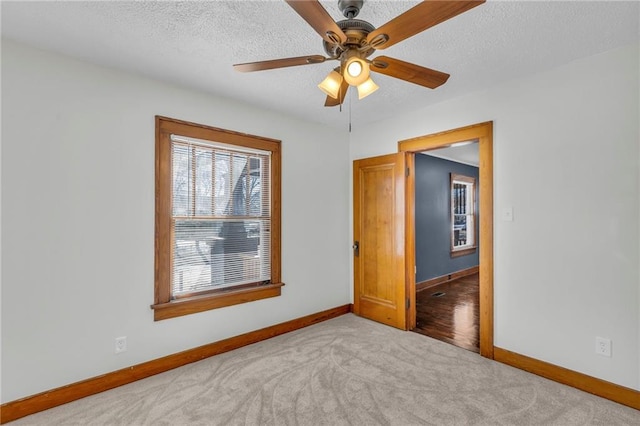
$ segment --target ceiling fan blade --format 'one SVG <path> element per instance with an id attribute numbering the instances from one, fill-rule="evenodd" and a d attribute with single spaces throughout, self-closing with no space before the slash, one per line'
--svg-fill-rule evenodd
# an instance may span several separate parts
<path id="1" fill-rule="evenodd" d="M 368 34 L 367 38 L 367 42 L 377 49 L 385 49 L 395 44 L 427 29 L 469 10 L 485 2 L 485 0 L 463 1 L 455 1 L 425 0 L 424 1 L 400 15 Z"/>
<path id="2" fill-rule="evenodd" d="M 285 0 L 287 4 L 291 7 L 327 42 L 341 44 L 348 39 L 342 30 L 331 17 L 321 4 L 316 0 Z"/>
<path id="3" fill-rule="evenodd" d="M 339 90 L 338 99 L 330 97 L 332 96 L 327 96 L 324 106 L 327 107 L 331 107 L 341 105 L 344 101 L 347 91 L 350 85 L 343 79 Z M 339 72 L 340 68 L 334 69 Z"/>
<path id="4" fill-rule="evenodd" d="M 331 107 L 340 105 L 342 103 L 337 99 L 333 98 L 327 95 L 326 98 L 324 106 L 327 107 Z"/>
<path id="5" fill-rule="evenodd" d="M 445 83 L 451 75 L 445 73 L 385 56 L 381 56 L 374 59 L 371 63 L 370 70 L 429 88 L 434 89 Z"/>
<path id="6" fill-rule="evenodd" d="M 255 62 L 239 64 L 233 65 L 234 69 L 241 72 L 249 72 L 265 70 L 279 68 L 295 66 L 322 63 L 327 59 L 320 55 L 309 55 L 311 56 L 306 56 L 287 58 Z"/>

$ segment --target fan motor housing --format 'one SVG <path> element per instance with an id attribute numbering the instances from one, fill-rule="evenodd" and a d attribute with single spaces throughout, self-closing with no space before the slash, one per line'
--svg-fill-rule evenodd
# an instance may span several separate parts
<path id="1" fill-rule="evenodd" d="M 339 58 L 345 50 L 349 50 L 349 48 L 359 48 L 365 45 L 367 35 L 376 28 L 367 21 L 355 19 L 346 19 L 335 23 L 340 27 L 347 37 L 347 41 L 342 45 L 324 40 L 323 45 L 325 51 L 330 58 Z M 363 57 L 368 57 L 375 51 L 372 47 L 359 53 Z"/>

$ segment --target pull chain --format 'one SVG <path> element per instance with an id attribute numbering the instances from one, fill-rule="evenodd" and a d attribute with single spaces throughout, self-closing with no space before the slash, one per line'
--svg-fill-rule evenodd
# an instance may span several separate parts
<path id="1" fill-rule="evenodd" d="M 349 96 L 349 133 L 351 133 L 352 128 L 351 111 L 352 110 L 351 105 L 352 107 L 351 100 L 352 96 Z"/>

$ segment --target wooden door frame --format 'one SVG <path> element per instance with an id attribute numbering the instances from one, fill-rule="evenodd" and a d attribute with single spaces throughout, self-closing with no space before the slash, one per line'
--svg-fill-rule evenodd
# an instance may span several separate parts
<path id="1" fill-rule="evenodd" d="M 407 166 L 412 171 L 408 176 L 405 188 L 405 233 L 405 246 L 407 291 L 410 298 L 410 305 L 407 311 L 407 324 L 410 329 L 416 326 L 415 296 L 416 292 L 415 273 L 415 183 L 414 163 L 415 153 L 449 146 L 454 143 L 473 140 L 478 141 L 479 147 L 479 278 L 479 314 L 480 354 L 484 357 L 494 359 L 494 323 L 493 260 L 493 122 L 489 121 L 464 127 L 405 140 L 398 142 L 398 151 L 408 153 Z"/>

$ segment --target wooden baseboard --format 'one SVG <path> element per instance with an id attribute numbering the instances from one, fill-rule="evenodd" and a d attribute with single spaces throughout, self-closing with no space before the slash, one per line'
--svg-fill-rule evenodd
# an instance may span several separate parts
<path id="1" fill-rule="evenodd" d="M 443 283 L 477 273 L 479 272 L 479 266 L 475 266 L 470 268 L 469 268 L 452 273 L 430 279 L 416 284 L 416 291 L 418 292 Z"/>
<path id="2" fill-rule="evenodd" d="M 120 386 L 194 362 L 264 340 L 346 314 L 350 312 L 351 306 L 348 304 L 331 309 L 223 340 L 153 360 L 75 383 L 4 404 L 0 405 L 0 424 L 5 423 L 70 402 Z"/>
<path id="3" fill-rule="evenodd" d="M 532 373 L 546 378 L 616 402 L 636 409 L 640 411 L 640 392 L 635 390 L 561 367 L 516 353 L 498 347 L 494 347 L 494 360 Z"/>

